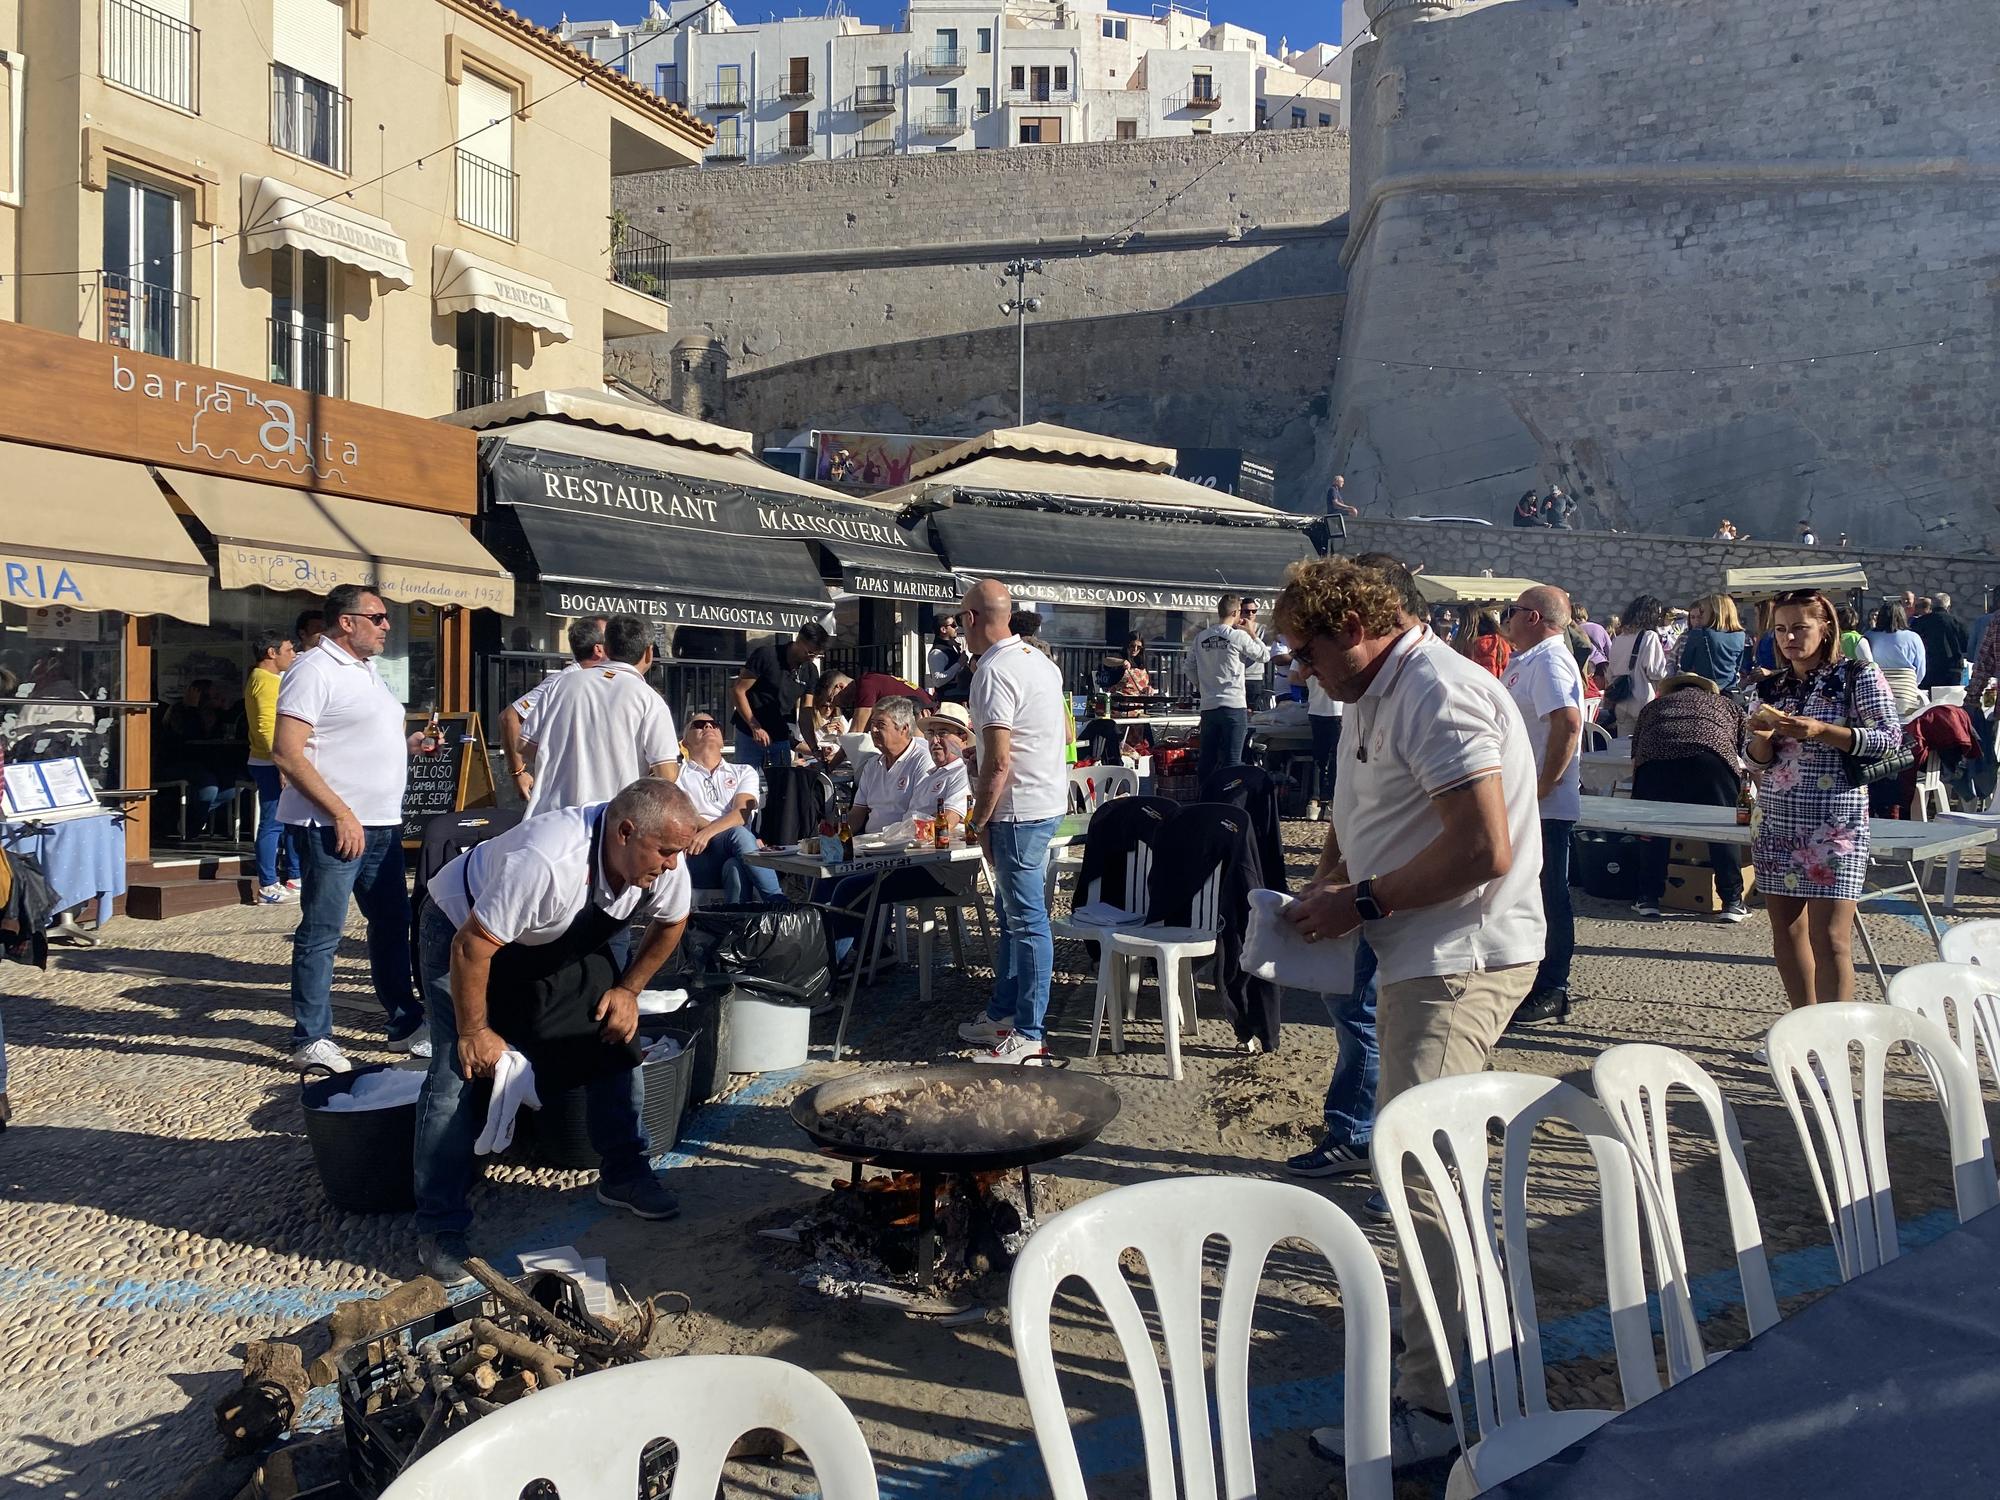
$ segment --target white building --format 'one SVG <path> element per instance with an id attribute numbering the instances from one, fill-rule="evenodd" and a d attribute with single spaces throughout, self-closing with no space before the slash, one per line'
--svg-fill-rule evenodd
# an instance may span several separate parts
<path id="1" fill-rule="evenodd" d="M 1337 46 L 1322 43 L 1302 52 L 1270 51 L 1265 36 L 1171 4 L 1160 14 L 1139 15 L 1113 9 L 1102 0 L 909 0 L 902 29 L 867 26 L 839 12 L 740 26 L 723 6 L 696 13 L 702 0 L 651 0 L 646 18 L 629 26 L 612 21 L 564 22 L 558 32 L 574 46 L 701 115 L 718 133 L 709 164 L 752 163 L 1342 125 Z"/>

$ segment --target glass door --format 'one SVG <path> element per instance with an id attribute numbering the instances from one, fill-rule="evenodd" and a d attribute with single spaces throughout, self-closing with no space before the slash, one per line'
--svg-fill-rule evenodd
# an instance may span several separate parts
<path id="1" fill-rule="evenodd" d="M 177 194 L 133 179 L 112 175 L 104 192 L 103 289 L 105 340 L 150 354 L 179 359 L 192 358 L 190 302 L 183 292 L 182 203 Z"/>

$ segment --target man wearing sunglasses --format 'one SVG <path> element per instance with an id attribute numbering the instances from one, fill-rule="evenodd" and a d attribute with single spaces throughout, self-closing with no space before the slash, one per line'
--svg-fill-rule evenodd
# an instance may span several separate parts
<path id="1" fill-rule="evenodd" d="M 286 779 L 277 810 L 298 851 L 302 872 L 301 918 L 294 935 L 291 998 L 295 1021 L 289 1045 L 294 1064 L 348 1071 L 352 1066 L 332 1038 L 331 988 L 334 958 L 352 896 L 366 919 L 371 978 L 387 1017 L 387 1047 L 421 1057 L 431 1055 L 413 982 L 409 940 L 411 921 L 400 828 L 409 754 L 432 746 L 423 732 L 406 733 L 404 706 L 382 680 L 374 659 L 387 647 L 392 620 L 379 594 L 356 584 L 332 589 L 325 602 L 326 630 L 312 649 L 301 653 L 280 686 L 271 760 Z"/>
<path id="2" fill-rule="evenodd" d="M 745 820 L 761 799 L 761 780 L 754 764 L 727 762 L 722 755 L 723 725 L 714 711 L 698 709 L 688 721 L 678 785 L 685 791 L 703 821 L 688 847 L 687 864 L 695 889 L 721 889 L 728 904 L 740 904 L 754 899 L 774 906 L 784 900 L 775 871 L 747 864 L 742 857 L 755 851 L 758 842 Z"/>

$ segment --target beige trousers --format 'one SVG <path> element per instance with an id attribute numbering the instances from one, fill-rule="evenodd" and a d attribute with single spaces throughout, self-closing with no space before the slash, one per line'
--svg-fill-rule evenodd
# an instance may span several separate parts
<path id="1" fill-rule="evenodd" d="M 1537 966 L 1531 963 L 1499 969 L 1402 981 L 1380 985 L 1377 1010 L 1377 1035 L 1380 1057 L 1376 1110 L 1409 1089 L 1437 1078 L 1483 1072 L 1508 1021 L 1531 987 Z M 1395 1394 L 1412 1404 L 1436 1411 L 1450 1410 L 1441 1363 L 1416 1297 L 1405 1283 L 1400 1290 L 1404 1352 Z M 1462 1320 L 1453 1258 L 1433 1193 L 1415 1177 L 1406 1177 L 1416 1229 L 1447 1333 L 1456 1351 L 1462 1336 Z"/>

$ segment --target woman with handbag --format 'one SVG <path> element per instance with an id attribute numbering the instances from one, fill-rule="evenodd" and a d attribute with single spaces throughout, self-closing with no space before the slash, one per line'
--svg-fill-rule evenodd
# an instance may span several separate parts
<path id="1" fill-rule="evenodd" d="M 1669 665 L 1663 640 L 1668 611 L 1664 603 L 1651 595 L 1634 598 L 1622 616 L 1619 630 L 1610 643 L 1607 668 L 1608 682 L 1603 702 L 1612 717 L 1610 726 L 1617 737 L 1631 737 L 1640 711 L 1656 697 L 1658 684 L 1668 676 Z M 1599 722 L 1604 723 L 1604 710 L 1600 710 Z"/>
<path id="2" fill-rule="evenodd" d="M 1908 763 L 1895 704 L 1877 671 L 1840 657 L 1838 615 L 1824 593 L 1803 591 L 1778 596 L 1772 615 L 1781 671 L 1757 684 L 1758 707 L 1749 719 L 1748 758 L 1762 770 L 1759 822 L 1753 837 L 1753 862 L 1772 922 L 1774 953 L 1790 1006 L 1853 999 L 1852 927 L 1868 864 L 1869 834 L 1867 783 Z"/>

